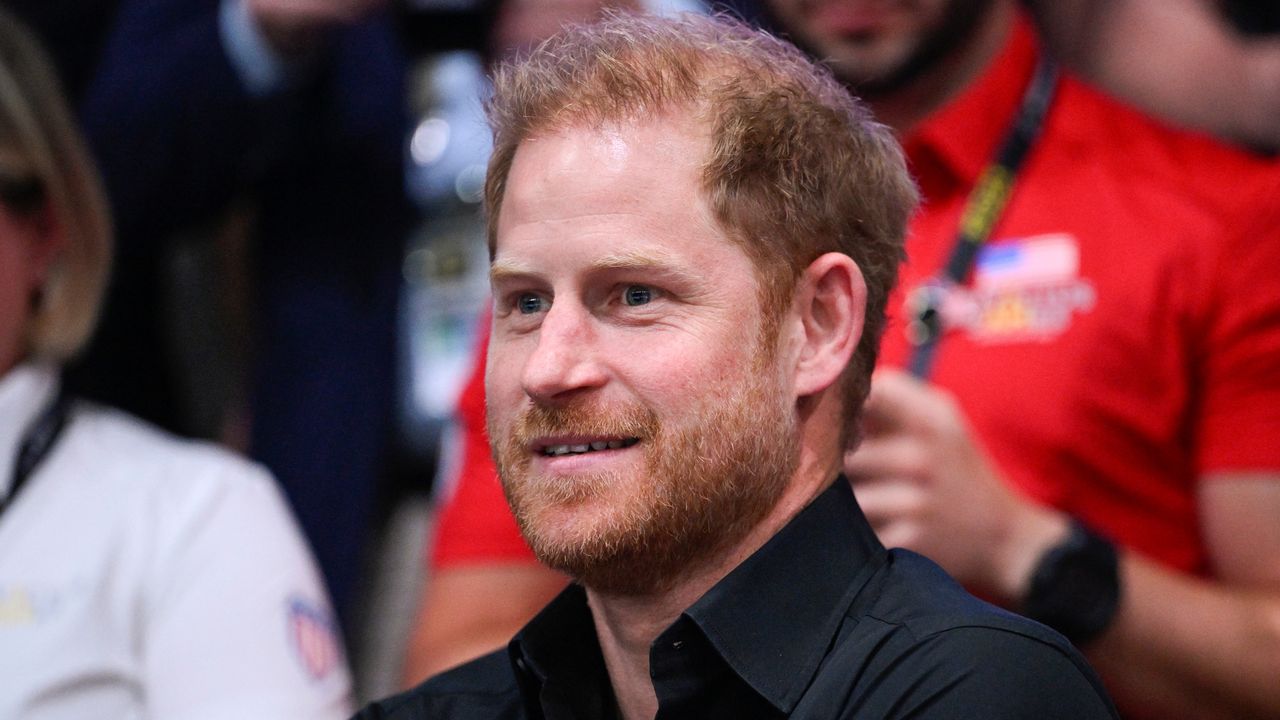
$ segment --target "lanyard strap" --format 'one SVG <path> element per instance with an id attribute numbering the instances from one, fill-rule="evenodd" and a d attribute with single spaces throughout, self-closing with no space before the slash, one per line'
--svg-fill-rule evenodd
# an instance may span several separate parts
<path id="1" fill-rule="evenodd" d="M 941 310 L 949 288 L 965 282 L 975 262 L 979 250 L 989 240 L 1009 201 L 1017 175 L 1040 132 L 1057 84 L 1057 65 L 1049 58 L 1043 55 L 1022 98 L 1020 109 L 1007 130 L 995 158 L 985 168 L 967 199 L 951 254 L 941 274 L 912 293 L 908 300 L 908 310 L 911 316 L 907 335 L 914 346 L 908 367 L 912 375 L 923 379 L 928 377 L 943 331 Z"/>
<path id="2" fill-rule="evenodd" d="M 40 465 L 49 455 L 69 420 L 70 399 L 61 386 L 55 396 L 28 428 L 20 442 L 12 471 L 8 495 L 0 500 L 0 517 L 10 507 L 20 491 L 24 487 Z"/>

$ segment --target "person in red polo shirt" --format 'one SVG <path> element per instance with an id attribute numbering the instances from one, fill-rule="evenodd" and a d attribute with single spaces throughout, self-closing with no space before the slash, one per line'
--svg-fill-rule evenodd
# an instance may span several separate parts
<path id="1" fill-rule="evenodd" d="M 1053 625 L 1085 649 L 1130 717 L 1275 717 L 1280 708 L 1280 444 L 1271 439 L 1280 423 L 1280 175 L 1273 163 L 1158 123 L 1046 65 L 1035 35 L 1012 0 L 939 0 L 914 4 L 852 0 L 771 0 L 770 11 L 796 42 L 823 58 L 902 136 L 925 200 L 909 234 L 908 255 L 869 408 L 862 446 L 845 463 L 861 504 L 885 542 L 922 551 L 987 598 Z M 503 642 L 562 579 L 534 564 L 508 512 L 479 434 L 471 434 L 463 472 L 440 517 L 432 558 L 435 575 L 417 642 L 448 664 L 442 626 L 490 646 Z M 483 432 L 483 387 L 476 381 L 463 401 L 463 425 Z M 503 607 L 507 624 L 484 622 L 490 605 Z"/>

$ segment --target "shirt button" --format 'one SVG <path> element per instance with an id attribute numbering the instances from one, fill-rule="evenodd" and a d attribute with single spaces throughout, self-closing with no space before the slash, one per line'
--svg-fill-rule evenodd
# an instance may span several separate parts
<path id="1" fill-rule="evenodd" d="M 684 640 L 677 640 L 672 642 L 672 648 L 675 650 L 680 650 L 684 644 Z"/>

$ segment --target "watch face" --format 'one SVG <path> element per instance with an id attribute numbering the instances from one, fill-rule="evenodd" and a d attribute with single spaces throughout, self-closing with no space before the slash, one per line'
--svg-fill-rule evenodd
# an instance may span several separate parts
<path id="1" fill-rule="evenodd" d="M 1109 625 L 1118 604 L 1119 588 L 1116 550 L 1110 542 L 1075 523 L 1070 535 L 1063 543 L 1047 552 L 1034 573 L 1024 608 L 1025 615 L 1057 630 L 1078 645 L 1093 639 Z"/>

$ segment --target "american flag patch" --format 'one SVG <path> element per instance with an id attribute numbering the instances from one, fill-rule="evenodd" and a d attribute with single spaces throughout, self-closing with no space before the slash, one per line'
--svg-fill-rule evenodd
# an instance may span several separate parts
<path id="1" fill-rule="evenodd" d="M 1075 238 L 1067 234 L 1050 234 L 982 246 L 974 270 L 974 287 L 978 292 L 1061 284 L 1073 281 L 1079 274 L 1079 248 Z"/>
<path id="2" fill-rule="evenodd" d="M 319 604 L 294 595 L 288 602 L 288 632 L 295 655 L 306 673 L 315 680 L 325 679 L 342 661 L 342 650 L 335 623 L 329 611 Z"/>

